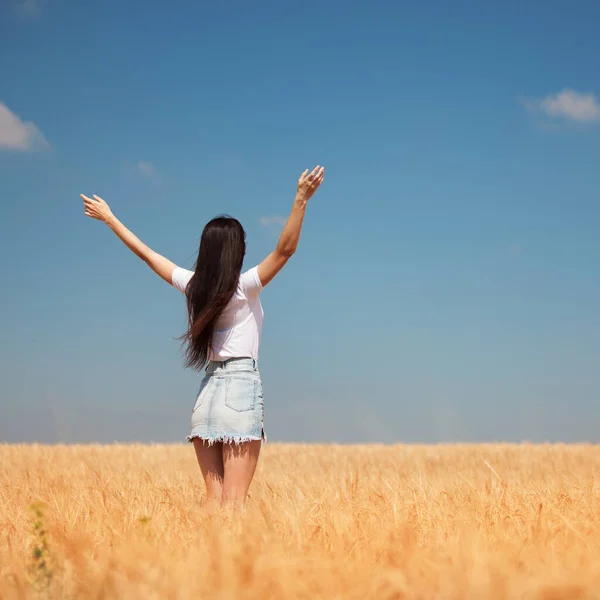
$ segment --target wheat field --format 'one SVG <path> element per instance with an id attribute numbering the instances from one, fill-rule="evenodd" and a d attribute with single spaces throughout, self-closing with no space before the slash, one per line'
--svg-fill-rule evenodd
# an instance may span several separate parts
<path id="1" fill-rule="evenodd" d="M 0 599 L 54 598 L 89 599 L 285 599 L 532 598 L 545 600 L 600 597 L 600 490 L 596 478 L 600 465 L 600 448 L 595 446 L 545 445 L 333 446 L 268 444 L 263 451 L 246 510 L 241 514 L 222 513 L 211 517 L 202 512 L 203 486 L 192 448 L 186 445 L 100 445 L 82 446 L 0 445 Z"/>

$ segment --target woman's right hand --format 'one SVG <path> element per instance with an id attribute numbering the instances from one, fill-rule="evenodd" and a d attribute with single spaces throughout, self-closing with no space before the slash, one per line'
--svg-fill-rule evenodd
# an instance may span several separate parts
<path id="1" fill-rule="evenodd" d="M 85 214 L 86 216 L 108 223 L 113 215 L 107 203 L 101 198 L 94 194 L 93 199 L 92 199 L 82 194 L 80 194 L 84 204 Z"/>
<path id="2" fill-rule="evenodd" d="M 297 194 L 297 199 L 306 202 L 312 197 L 322 182 L 324 177 L 324 167 L 317 165 L 310 174 L 308 169 L 303 172 L 298 181 Z"/>

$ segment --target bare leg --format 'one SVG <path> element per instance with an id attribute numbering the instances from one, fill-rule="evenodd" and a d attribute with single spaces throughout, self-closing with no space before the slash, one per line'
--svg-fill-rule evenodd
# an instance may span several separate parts
<path id="1" fill-rule="evenodd" d="M 206 506 L 210 514 L 213 510 L 221 506 L 223 491 L 224 472 L 223 455 L 223 444 L 219 442 L 209 446 L 206 442 L 196 437 L 193 441 L 197 459 L 205 482 L 207 493 Z"/>
<path id="2" fill-rule="evenodd" d="M 223 484 L 223 503 L 234 508 L 240 508 L 244 505 L 249 487 L 253 478 L 256 469 L 261 447 L 261 440 L 236 444 L 223 444 L 224 483 Z"/>

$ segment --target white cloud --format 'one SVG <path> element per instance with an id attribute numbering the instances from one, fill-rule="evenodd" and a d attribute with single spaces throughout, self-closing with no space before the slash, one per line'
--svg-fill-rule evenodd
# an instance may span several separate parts
<path id="1" fill-rule="evenodd" d="M 267 226 L 278 225 L 283 226 L 286 221 L 285 217 L 279 216 L 264 216 L 259 220 L 263 226 Z"/>
<path id="2" fill-rule="evenodd" d="M 20 14 L 24 16 L 33 18 L 41 16 L 41 0 L 18 0 L 16 6 L 17 10 Z"/>
<path id="3" fill-rule="evenodd" d="M 19 117 L 9 110 L 7 106 L 0 102 L 0 149 L 7 149 L 25 151 L 35 151 L 45 149 L 50 146 L 36 125 L 30 122 L 24 122 Z"/>
<path id="4" fill-rule="evenodd" d="M 541 112 L 547 116 L 554 119 L 559 118 L 584 123 L 600 122 L 600 104 L 594 94 L 588 93 L 579 93 L 573 90 L 565 89 L 560 92 L 546 96 L 540 100 L 535 100 L 529 99 L 524 101 L 524 105 L 533 112 Z"/>
<path id="5" fill-rule="evenodd" d="M 260 223 L 275 235 L 279 234 L 282 230 L 287 220 L 285 217 L 275 215 L 273 216 L 264 216 L 260 218 Z"/>
<path id="6" fill-rule="evenodd" d="M 158 171 L 155 166 L 151 163 L 146 161 L 140 161 L 136 165 L 137 171 L 147 178 L 153 181 L 157 181 L 159 177 Z"/>

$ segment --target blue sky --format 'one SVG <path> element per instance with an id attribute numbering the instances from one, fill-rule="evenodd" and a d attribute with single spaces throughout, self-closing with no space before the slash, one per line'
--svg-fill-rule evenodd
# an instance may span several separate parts
<path id="1" fill-rule="evenodd" d="M 288 213 L 299 172 L 317 163 L 327 166 L 326 182 L 310 204 L 298 253 L 262 296 L 266 315 L 260 364 L 266 392 L 266 428 L 270 439 L 292 441 L 382 442 L 600 440 L 600 272 L 600 47 L 598 2 L 442 2 L 206 2 L 9 0 L 0 6 L 0 277 L 0 441 L 179 441 L 185 437 L 200 376 L 182 368 L 178 337 L 186 328 L 183 297 L 157 278 L 101 224 L 84 219 L 78 193 L 102 195 L 118 217 L 151 246 L 182 266 L 191 267 L 204 222 L 223 211 L 241 219 L 248 233 L 247 268 L 262 259 L 275 245 L 278 221 Z"/>

